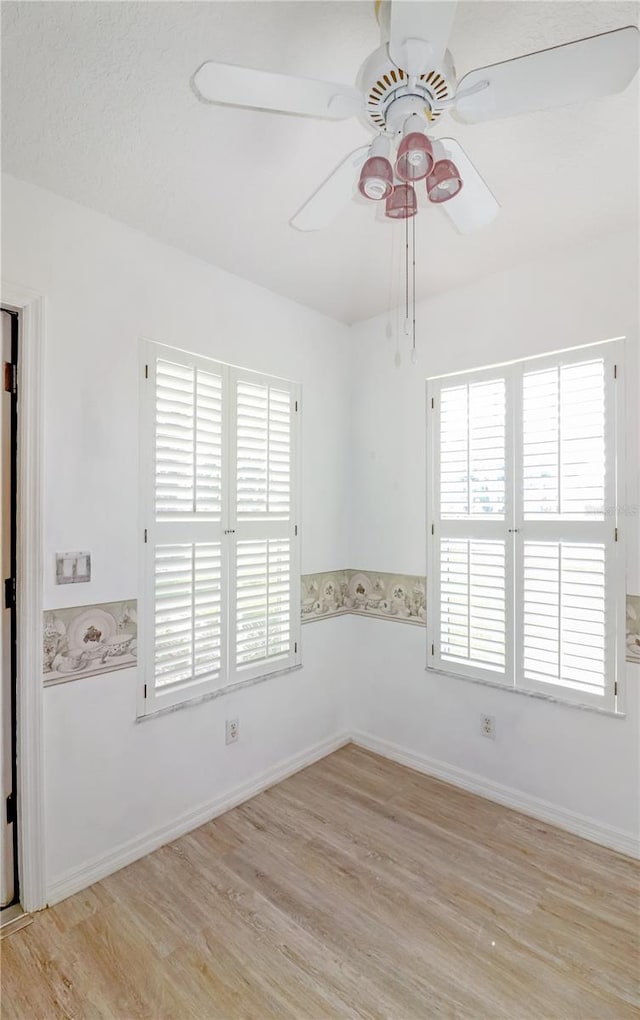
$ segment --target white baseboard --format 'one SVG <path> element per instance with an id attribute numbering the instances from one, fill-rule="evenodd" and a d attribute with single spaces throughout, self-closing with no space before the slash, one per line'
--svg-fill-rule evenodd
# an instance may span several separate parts
<path id="1" fill-rule="evenodd" d="M 353 743 L 414 770 L 434 777 L 572 833 L 586 839 L 636 859 L 640 858 L 640 842 L 636 834 L 619 829 L 516 789 L 496 782 L 478 774 L 430 757 L 410 751 L 390 741 L 362 732 L 354 732 L 351 738 Z"/>
<path id="2" fill-rule="evenodd" d="M 78 867 L 69 869 L 48 883 L 46 904 L 50 906 L 84 889 L 168 843 L 255 796 L 259 793 L 332 753 L 350 742 L 350 735 L 345 733 L 312 746 L 299 754 L 288 758 L 250 780 L 180 816 L 169 824 L 121 844 L 105 854 L 96 857 Z"/>
<path id="3" fill-rule="evenodd" d="M 469 771 L 406 749 L 394 743 L 364 732 L 345 733 L 319 743 L 299 754 L 288 758 L 250 780 L 180 816 L 168 825 L 145 833 L 77 867 L 69 869 L 47 884 L 47 905 L 52 905 L 78 892 L 236 806 L 351 742 L 383 757 L 528 815 L 636 859 L 640 857 L 640 845 L 633 833 L 618 829 Z"/>

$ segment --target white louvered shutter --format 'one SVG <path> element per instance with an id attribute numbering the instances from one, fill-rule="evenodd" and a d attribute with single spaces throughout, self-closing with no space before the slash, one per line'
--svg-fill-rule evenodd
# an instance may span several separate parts
<path id="1" fill-rule="evenodd" d="M 504 674 L 506 637 L 505 631 L 506 605 L 505 591 L 506 583 L 505 542 L 462 539 L 440 538 L 440 654 L 443 659 L 467 665 L 480 667 Z"/>
<path id="2" fill-rule="evenodd" d="M 518 526 L 516 541 L 517 683 L 525 688 L 553 693 L 560 689 L 564 698 L 603 705 L 612 705 L 616 670 L 616 573 L 615 520 L 607 510 L 615 505 L 614 349 L 609 345 L 523 363 L 521 371 L 521 466 L 516 495 Z"/>
<path id="3" fill-rule="evenodd" d="M 439 429 L 440 515 L 443 519 L 496 519 L 505 516 L 505 479 L 506 379 L 502 377 L 444 387 L 440 390 Z"/>
<path id="4" fill-rule="evenodd" d="M 430 490 L 430 515 L 432 527 L 428 605 L 428 627 L 430 635 L 430 664 L 462 674 L 503 681 L 510 663 L 510 648 L 508 640 L 512 608 L 506 596 L 511 580 L 512 559 L 508 540 L 508 480 L 510 476 L 509 452 L 506 440 L 508 407 L 508 378 L 500 371 L 444 381 L 431 387 L 433 405 L 432 476 Z"/>
<path id="5" fill-rule="evenodd" d="M 230 568 L 232 624 L 231 628 L 230 668 L 237 680 L 248 679 L 295 665 L 300 661 L 299 644 L 300 613 L 299 609 L 298 452 L 299 391 L 297 385 L 234 369 L 231 374 L 232 415 L 235 439 L 231 462 L 231 506 L 230 526 L 233 533 L 233 549 Z"/>
<path id="6" fill-rule="evenodd" d="M 145 375 L 143 429 L 151 439 L 143 448 L 141 471 L 147 499 L 143 499 L 145 527 L 142 624 L 139 643 L 145 669 L 145 711 L 152 711 L 213 691 L 224 682 L 226 658 L 226 613 L 224 601 L 223 488 L 224 433 L 223 428 L 223 367 L 213 362 L 148 342 L 144 347 Z"/>
<path id="7" fill-rule="evenodd" d="M 139 707 L 146 714 L 240 682 L 300 664 L 299 525 L 299 387 L 293 383 L 240 370 L 146 340 L 142 344 L 141 458 L 140 469 L 144 544 L 141 571 L 138 649 L 144 681 Z"/>
<path id="8" fill-rule="evenodd" d="M 602 519 L 605 496 L 605 366 L 603 356 L 592 360 L 541 367 L 533 363 L 524 371 L 522 381 L 522 467 L 523 474 L 522 513 L 525 520 L 543 520 L 558 519 L 585 520 Z"/>
<path id="9" fill-rule="evenodd" d="M 502 368 L 431 381 L 427 390 L 430 401 L 428 511 L 430 529 L 427 589 L 428 665 L 439 669 L 601 707 L 616 707 L 616 678 L 622 663 L 621 625 L 624 606 L 624 575 L 616 516 L 622 469 L 622 449 L 617 448 L 615 364 L 622 355 L 615 343 L 605 343 L 543 358 L 528 359 Z"/>

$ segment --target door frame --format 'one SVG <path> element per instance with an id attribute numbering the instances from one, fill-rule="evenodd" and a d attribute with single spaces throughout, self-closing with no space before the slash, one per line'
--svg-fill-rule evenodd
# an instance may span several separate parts
<path id="1" fill-rule="evenodd" d="M 45 339 L 44 320 L 45 306 L 42 296 L 20 285 L 2 281 L 1 304 L 20 315 L 18 379 L 17 566 L 17 659 L 16 706 L 18 859 L 21 905 L 28 912 L 46 907 L 44 823 L 42 720 L 43 710 L 42 657 L 43 523 L 42 500 L 43 430 L 44 411 L 43 394 Z"/>

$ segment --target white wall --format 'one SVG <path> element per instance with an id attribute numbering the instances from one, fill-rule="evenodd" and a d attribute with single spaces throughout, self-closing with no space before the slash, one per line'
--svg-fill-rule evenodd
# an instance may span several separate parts
<path id="1" fill-rule="evenodd" d="M 44 525 L 46 564 L 44 608 L 131 598 L 137 594 L 138 521 L 137 516 L 137 339 L 143 335 L 261 371 L 299 380 L 304 385 L 302 572 L 354 567 L 423 574 L 425 565 L 425 377 L 627 333 L 636 329 L 635 285 L 637 269 L 632 237 L 613 238 L 427 302 L 418 310 L 420 365 L 411 367 L 405 347 L 400 368 L 394 367 L 398 323 L 382 317 L 348 328 L 165 246 L 96 213 L 26 184 L 3 179 L 3 277 L 45 295 L 47 301 Z M 147 836 L 206 810 L 243 784 L 349 729 L 357 729 L 431 761 L 466 770 L 628 834 L 638 830 L 638 667 L 629 667 L 628 717 L 616 719 L 424 673 L 425 641 L 423 629 L 344 616 L 303 627 L 303 670 L 166 716 L 135 722 L 135 671 L 123 671 L 45 689 L 46 861 L 48 886 L 59 893 L 142 847 Z M 54 552 L 65 549 L 91 549 L 95 576 L 80 590 L 54 587 Z M 240 716 L 241 739 L 229 748 L 224 745 L 224 717 Z M 496 715 L 496 743 L 479 737 L 480 712 Z M 637 361 L 629 415 L 629 435 L 637 436 Z M 630 442 L 630 462 L 636 473 L 626 502 L 637 504 L 637 446 Z M 636 546 L 630 553 L 630 591 L 640 591 Z"/>
<path id="2" fill-rule="evenodd" d="M 381 316 L 352 327 L 352 425 L 353 447 L 352 492 L 358 494 L 351 518 L 350 554 L 353 567 L 412 573 L 425 573 L 425 381 L 428 376 L 467 369 L 624 335 L 630 338 L 626 376 L 628 462 L 631 479 L 625 503 L 638 506 L 638 395 L 640 388 L 637 353 L 637 238 L 625 234 L 552 256 L 543 262 L 524 266 L 420 304 L 417 317 L 419 362 L 414 368 L 409 361 L 409 340 L 399 337 L 396 317 Z M 638 666 L 628 665 L 627 719 L 613 718 L 427 673 L 425 632 L 408 627 L 354 618 L 355 664 L 353 671 L 361 688 L 352 693 L 354 727 L 412 752 L 504 785 L 632 835 L 638 832 L 639 783 L 638 736 Z M 623 519 L 628 544 L 628 592 L 639 592 L 638 551 L 638 517 Z M 497 734 L 495 743 L 480 736 L 480 713 L 495 715 Z M 393 362 L 398 348 L 403 358 L 399 368 Z M 428 261 L 419 268 L 428 274 Z"/>
<path id="3" fill-rule="evenodd" d="M 135 722 L 135 670 L 124 670 L 45 689 L 46 838 L 48 886 L 55 898 L 81 887 L 119 866 L 121 853 L 126 863 L 128 850 L 143 843 L 143 853 L 149 850 L 146 839 L 185 820 L 185 832 L 206 820 L 236 788 L 254 783 L 261 776 L 345 732 L 346 725 L 341 700 L 349 652 L 348 618 L 334 618 L 322 626 L 304 628 L 304 665 L 301 670 L 170 713 Z M 225 718 L 240 718 L 239 743 L 225 746 Z M 75 878 L 78 871 L 89 880 Z"/>
<path id="4" fill-rule="evenodd" d="M 46 296 L 44 523 L 44 609 L 136 597 L 139 532 L 137 509 L 138 410 L 138 337 L 146 336 L 246 367 L 300 381 L 303 387 L 303 492 L 302 571 L 340 568 L 347 560 L 348 402 L 347 327 L 154 241 L 114 221 L 27 184 L 3 178 L 3 278 Z M 221 795 L 226 791 L 343 730 L 339 695 L 346 660 L 344 620 L 335 620 L 321 631 L 303 630 L 303 670 L 162 718 L 135 723 L 135 670 L 124 671 L 49 688 L 44 691 L 46 801 L 46 865 L 49 887 L 67 873 Z M 92 551 L 93 580 L 82 588 L 54 586 L 54 551 L 71 549 Z M 224 718 L 230 713 L 239 714 L 241 735 L 238 745 L 224 745 Z"/>

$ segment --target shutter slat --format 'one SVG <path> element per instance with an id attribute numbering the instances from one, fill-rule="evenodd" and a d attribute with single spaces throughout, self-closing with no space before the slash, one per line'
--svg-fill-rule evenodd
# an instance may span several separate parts
<path id="1" fill-rule="evenodd" d="M 157 687 L 167 687 L 218 675 L 221 669 L 222 639 L 221 623 L 222 571 L 221 547 L 219 543 L 185 543 L 178 545 L 157 545 L 155 555 L 155 670 Z"/>
<path id="2" fill-rule="evenodd" d="M 497 672 L 504 672 L 506 651 L 505 616 L 505 547 L 503 541 L 485 541 L 466 539 L 440 539 L 440 627 L 441 657 Z"/>
<path id="3" fill-rule="evenodd" d="M 236 662 L 238 666 L 243 666 L 286 654 L 291 649 L 291 553 L 289 539 L 240 540 L 237 544 L 236 569 Z"/>
<path id="4" fill-rule="evenodd" d="M 544 518 L 603 519 L 605 491 L 605 405 L 604 360 L 600 358 L 575 364 L 562 364 L 546 369 L 524 373 L 522 390 L 523 410 L 522 464 L 523 478 L 523 510 L 525 519 L 534 520 Z"/>
<path id="5" fill-rule="evenodd" d="M 606 604 L 605 546 L 600 544 L 525 541 L 523 553 L 523 645 L 525 678 L 567 686 L 603 694 L 605 690 L 605 671 L 606 649 L 604 624 Z M 588 633 L 576 626 L 577 621 L 588 624 Z M 545 595 L 544 608 L 540 600 L 541 590 Z"/>
<path id="6" fill-rule="evenodd" d="M 269 384 L 260 385 L 238 380 L 236 386 L 237 431 L 236 448 L 236 512 L 239 520 L 288 520 L 291 508 L 291 398 L 289 393 Z"/>
<path id="7" fill-rule="evenodd" d="M 440 433 L 439 437 L 440 469 L 440 515 L 443 519 L 492 516 L 495 520 L 504 516 L 505 428 L 505 381 L 504 378 L 443 388 L 440 395 Z"/>
<path id="8" fill-rule="evenodd" d="M 155 508 L 157 521 L 172 520 L 203 514 L 219 518 L 221 513 L 222 445 L 222 377 L 195 367 L 179 365 L 160 359 L 156 363 L 155 440 Z"/>

